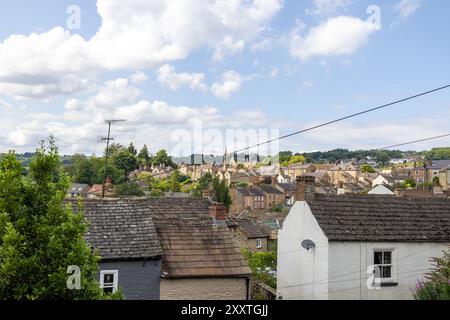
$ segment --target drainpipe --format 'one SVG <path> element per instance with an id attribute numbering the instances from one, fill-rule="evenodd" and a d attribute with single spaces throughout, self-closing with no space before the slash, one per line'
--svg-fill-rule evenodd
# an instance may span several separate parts
<path id="1" fill-rule="evenodd" d="M 246 278 L 246 299 L 247 301 L 250 300 L 250 278 Z"/>

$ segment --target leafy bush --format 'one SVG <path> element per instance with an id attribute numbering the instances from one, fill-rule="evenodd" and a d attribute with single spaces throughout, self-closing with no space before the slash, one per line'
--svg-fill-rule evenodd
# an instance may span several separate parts
<path id="1" fill-rule="evenodd" d="M 425 276 L 425 280 L 418 280 L 415 291 L 413 293 L 414 298 L 417 300 L 450 300 L 450 249 L 449 251 L 444 252 L 442 257 L 432 259 L 433 263 L 434 269 Z"/>

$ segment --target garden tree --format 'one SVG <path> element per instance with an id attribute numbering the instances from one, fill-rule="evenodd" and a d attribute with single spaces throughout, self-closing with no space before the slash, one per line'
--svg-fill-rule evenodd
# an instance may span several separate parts
<path id="1" fill-rule="evenodd" d="M 416 300 L 450 300 L 450 250 L 448 250 L 443 252 L 443 256 L 438 258 L 433 258 L 433 270 L 427 273 L 424 280 L 419 280 L 417 284 L 416 289 L 413 295 Z"/>
<path id="2" fill-rule="evenodd" d="M 149 165 L 150 163 L 151 158 L 149 154 L 148 149 L 146 144 L 144 144 L 143 148 L 142 148 L 137 156 L 138 160 L 138 163 L 144 165 Z"/>
<path id="3" fill-rule="evenodd" d="M 365 164 L 362 164 L 360 170 L 362 171 L 360 172 L 367 173 L 374 173 L 376 172 L 374 168 L 368 164 L 367 163 L 363 163 Z"/>
<path id="4" fill-rule="evenodd" d="M 442 148 L 434 148 L 430 151 L 425 153 L 425 158 L 428 160 L 446 160 L 450 159 L 450 147 L 444 147 Z"/>
<path id="5" fill-rule="evenodd" d="M 385 165 L 389 162 L 390 158 L 388 153 L 385 151 L 377 151 L 375 158 L 377 162 L 381 164 L 381 165 Z"/>
<path id="6" fill-rule="evenodd" d="M 88 158 L 84 156 L 73 159 L 73 174 L 72 172 L 73 181 L 77 183 L 83 183 L 91 185 L 95 183 L 102 183 L 100 178 L 100 182 L 97 175 L 102 165 L 100 158 L 92 157 Z"/>
<path id="7" fill-rule="evenodd" d="M 134 196 L 141 197 L 146 195 L 139 185 L 135 182 L 131 182 L 129 183 L 125 183 L 121 184 L 116 187 L 116 192 L 119 197 L 129 197 Z"/>
<path id="8" fill-rule="evenodd" d="M 104 183 L 104 178 L 105 176 L 110 179 L 113 184 L 119 184 L 125 181 L 125 173 L 123 170 L 119 169 L 113 164 L 109 161 L 106 167 L 106 176 L 105 173 L 105 167 L 103 166 L 102 165 L 98 171 L 96 178 L 96 183 L 100 184 Z"/>
<path id="9" fill-rule="evenodd" d="M 270 268 L 270 270 L 275 271 L 277 268 L 277 251 L 261 252 L 252 252 L 247 249 L 243 249 L 243 254 L 247 261 L 249 266 L 252 271 L 252 278 L 257 281 L 262 282 L 271 287 L 275 289 L 276 287 L 276 278 L 267 272 L 267 268 Z"/>
<path id="10" fill-rule="evenodd" d="M 286 162 L 289 161 L 293 154 L 291 151 L 281 151 L 279 154 L 279 159 L 280 163 Z"/>
<path id="11" fill-rule="evenodd" d="M 291 156 L 288 161 L 282 162 L 281 161 L 281 166 L 287 167 L 288 166 L 296 164 L 303 164 L 305 161 L 306 160 L 304 156 L 300 155 L 293 155 L 295 156 Z"/>
<path id="12" fill-rule="evenodd" d="M 128 147 L 128 151 L 134 156 L 138 155 L 137 154 L 137 150 L 131 141 Z"/>
<path id="13" fill-rule="evenodd" d="M 108 152 L 108 156 L 113 156 L 125 147 L 118 143 L 113 143 L 109 145 Z M 106 147 L 105 149 L 104 156 L 106 153 Z"/>
<path id="14" fill-rule="evenodd" d="M 24 300 L 85 299 L 103 299 L 109 297 L 101 289 L 96 279 L 99 257 L 94 254 L 84 240 L 84 234 L 88 230 L 80 205 L 75 214 L 69 206 L 64 205 L 64 200 L 70 180 L 60 166 L 60 159 L 53 138 L 49 138 L 49 148 L 42 143 L 30 165 L 30 171 L 26 177 L 22 176 L 22 166 L 12 151 L 0 161 L 0 299 Z M 67 268 L 74 265 L 79 266 L 81 271 L 81 290 L 71 290 L 67 288 Z"/>
<path id="15" fill-rule="evenodd" d="M 125 176 L 126 177 L 129 173 L 137 168 L 137 160 L 135 156 L 127 149 L 121 149 L 112 157 L 114 165 L 119 169 L 123 171 Z"/>
<path id="16" fill-rule="evenodd" d="M 156 155 L 153 157 L 152 161 L 153 165 L 158 166 L 162 166 L 175 168 L 177 167 L 175 163 L 173 161 L 171 157 L 167 154 L 166 150 L 162 149 L 163 150 L 158 151 Z"/>
<path id="17" fill-rule="evenodd" d="M 403 189 L 414 188 L 417 186 L 416 182 L 412 179 L 411 178 L 407 178 L 402 185 L 402 187 Z"/>
<path id="18" fill-rule="evenodd" d="M 213 181 L 213 177 L 211 173 L 208 172 L 200 178 L 197 182 L 197 184 L 192 192 L 193 197 L 202 197 L 203 195 L 203 191 L 207 189 L 212 182 Z"/>
<path id="19" fill-rule="evenodd" d="M 223 204 L 226 208 L 228 213 L 230 207 L 232 203 L 231 197 L 229 191 L 229 189 L 226 184 L 225 180 L 219 181 L 218 177 L 213 178 L 213 187 L 215 194 L 216 201 Z"/>
<path id="20" fill-rule="evenodd" d="M 181 190 L 180 177 L 180 173 L 176 170 L 172 172 L 169 178 L 169 187 L 170 191 L 175 192 L 180 192 Z"/>

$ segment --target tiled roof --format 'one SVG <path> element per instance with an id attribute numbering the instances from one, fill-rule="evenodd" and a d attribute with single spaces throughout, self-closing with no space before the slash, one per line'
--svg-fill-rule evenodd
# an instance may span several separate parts
<path id="1" fill-rule="evenodd" d="M 251 272 L 230 230 L 225 226 L 213 226 L 213 220 L 209 215 L 209 208 L 212 203 L 206 198 L 150 198 L 143 200 L 149 207 L 161 244 L 164 253 L 162 269 L 166 277 L 189 277 L 248 276 Z"/>
<path id="2" fill-rule="evenodd" d="M 83 199 L 84 217 L 89 221 L 89 228 L 85 237 L 87 242 L 99 251 L 102 260 L 119 260 L 148 258 L 162 256 L 162 252 L 159 240 L 151 217 L 149 208 L 142 202 L 124 199 L 105 200 L 89 199 Z M 75 201 L 71 201 L 75 210 L 77 210 L 77 206 Z"/>
<path id="3" fill-rule="evenodd" d="M 296 189 L 296 184 L 294 183 L 278 183 L 277 185 L 286 192 L 287 191 L 295 191 Z"/>
<path id="4" fill-rule="evenodd" d="M 450 160 L 434 160 L 430 162 L 432 163 L 431 164 L 430 168 L 433 169 L 439 169 L 446 168 L 450 166 Z"/>
<path id="5" fill-rule="evenodd" d="M 401 197 L 365 195 L 330 196 L 316 194 L 315 199 L 309 202 L 312 213 L 330 241 L 369 241 L 378 242 L 382 241 L 401 242 L 450 242 L 450 200 L 435 198 L 422 199 Z"/>
<path id="6" fill-rule="evenodd" d="M 257 187 L 260 189 L 265 193 L 270 194 L 278 194 L 280 195 L 284 193 L 274 187 L 270 185 L 262 184 Z"/>
<path id="7" fill-rule="evenodd" d="M 237 192 L 244 196 L 265 196 L 265 194 L 260 189 L 252 187 L 248 187 L 250 188 L 237 188 Z"/>
<path id="8" fill-rule="evenodd" d="M 271 236 L 267 232 L 263 230 L 260 226 L 253 222 L 249 220 L 239 219 L 238 221 L 237 219 L 238 226 L 246 236 L 246 237 L 250 239 L 261 238 L 265 238 Z"/>

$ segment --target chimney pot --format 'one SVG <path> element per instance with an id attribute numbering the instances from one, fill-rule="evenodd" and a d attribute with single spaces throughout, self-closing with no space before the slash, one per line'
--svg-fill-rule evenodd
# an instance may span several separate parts
<path id="1" fill-rule="evenodd" d="M 303 175 L 296 178 L 297 182 L 296 195 L 295 194 L 296 201 L 310 201 L 314 199 L 315 195 L 315 177 L 306 175 Z"/>

